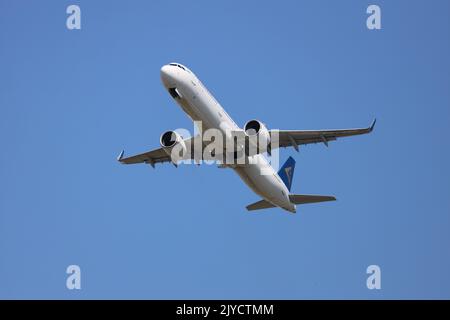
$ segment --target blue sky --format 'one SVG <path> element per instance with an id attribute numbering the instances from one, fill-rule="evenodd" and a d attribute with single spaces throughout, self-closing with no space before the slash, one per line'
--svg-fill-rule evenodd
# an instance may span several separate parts
<path id="1" fill-rule="evenodd" d="M 450 5 L 448 1 L 122 1 L 0 1 L 0 130 L 2 155 L 0 161 L 0 298 L 123 298 L 130 299 L 183 298 L 288 299 L 311 298 L 450 298 L 450 196 L 450 157 L 448 135 L 450 112 Z M 158 146 L 159 135 L 166 130 L 193 127 L 189 120 L 160 85 L 159 68 L 170 61 L 182 62 L 192 69 L 239 125 L 256 117 L 272 128 L 289 129 L 347 128 L 368 125 L 375 116 L 379 122 L 371 135 L 338 140 L 329 146 L 311 145 L 296 151 L 283 149 L 281 162 L 291 155 L 298 161 L 291 191 L 298 193 L 334 194 L 339 201 L 300 207 L 296 216 L 277 209 L 249 215 L 244 206 L 259 199 L 231 171 L 208 166 L 156 166 L 121 166 L 114 159 L 123 147 L 129 156 Z M 366 27 L 367 5 L 379 4 L 382 14 L 382 31 L 369 31 Z M 366 289 L 366 268 L 373 263 L 382 267 L 382 290 Z M 82 30 L 66 29 L 66 7 L 72 3 L 81 6 Z M 66 289 L 66 267 L 72 264 L 81 266 L 82 290 Z"/>

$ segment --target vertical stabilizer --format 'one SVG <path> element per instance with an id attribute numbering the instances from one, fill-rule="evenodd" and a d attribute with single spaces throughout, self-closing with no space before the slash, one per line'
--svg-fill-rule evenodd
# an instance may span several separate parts
<path id="1" fill-rule="evenodd" d="M 290 192 L 291 188 L 293 177 L 295 165 L 295 160 L 291 157 L 289 157 L 279 171 L 278 174 L 284 183 L 287 187 Z"/>

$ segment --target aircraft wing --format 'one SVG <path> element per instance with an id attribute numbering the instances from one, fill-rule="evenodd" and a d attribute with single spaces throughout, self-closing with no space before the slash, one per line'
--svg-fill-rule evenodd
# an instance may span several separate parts
<path id="1" fill-rule="evenodd" d="M 132 156 L 124 158 L 123 157 L 123 151 L 121 154 L 118 158 L 118 161 L 122 163 L 123 164 L 128 164 L 147 163 L 153 166 L 157 163 L 169 162 L 171 161 L 170 157 L 162 148 L 158 148 L 147 152 Z"/>
<path id="2" fill-rule="evenodd" d="M 370 133 L 373 129 L 377 120 L 375 118 L 372 123 L 369 127 L 365 128 L 346 129 L 328 130 L 278 130 L 279 140 L 279 147 L 288 147 L 293 146 L 298 152 L 298 146 L 313 143 L 323 143 L 328 147 L 328 142 L 343 137 L 358 135 Z M 272 136 L 274 130 L 270 130 L 269 132 Z"/>
<path id="3" fill-rule="evenodd" d="M 158 163 L 171 162 L 171 156 L 167 154 L 162 147 L 147 152 L 135 155 L 128 157 L 123 158 L 124 151 L 121 152 L 117 159 L 117 160 L 123 164 L 133 164 L 144 163 L 149 164 L 153 167 Z M 186 146 L 191 146 L 192 138 L 185 139 Z"/>

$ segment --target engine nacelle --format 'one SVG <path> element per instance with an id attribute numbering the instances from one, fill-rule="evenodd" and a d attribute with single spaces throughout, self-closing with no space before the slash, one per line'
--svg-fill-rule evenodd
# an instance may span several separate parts
<path id="1" fill-rule="evenodd" d="M 271 138 L 268 130 L 265 125 L 261 122 L 257 120 L 250 120 L 245 124 L 244 129 L 245 133 L 249 138 L 250 145 L 249 147 L 254 149 L 258 153 L 262 153 L 268 151 L 270 154 L 270 146 Z M 252 155 L 251 148 L 250 150 L 250 155 Z"/>
<path id="2" fill-rule="evenodd" d="M 160 140 L 160 144 L 166 153 L 171 156 L 172 162 L 177 163 L 178 161 L 183 159 L 187 152 L 187 148 L 184 140 L 181 135 L 174 131 L 166 131 L 161 135 Z"/>

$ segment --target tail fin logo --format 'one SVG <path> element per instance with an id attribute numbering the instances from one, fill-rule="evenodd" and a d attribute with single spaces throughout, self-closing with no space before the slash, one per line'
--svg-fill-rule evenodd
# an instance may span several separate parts
<path id="1" fill-rule="evenodd" d="M 288 184 L 286 185 L 291 186 L 292 182 L 292 177 L 291 173 L 292 171 L 292 167 L 286 167 L 284 170 L 286 174 L 288 180 Z"/>

